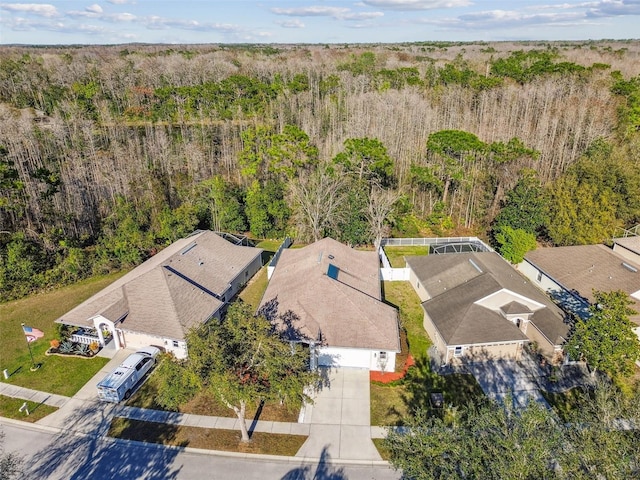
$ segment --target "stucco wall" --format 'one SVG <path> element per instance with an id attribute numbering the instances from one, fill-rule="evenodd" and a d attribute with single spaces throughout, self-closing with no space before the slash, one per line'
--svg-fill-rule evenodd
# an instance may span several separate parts
<path id="1" fill-rule="evenodd" d="M 527 330 L 527 336 L 531 341 L 535 341 L 537 343 L 540 350 L 544 355 L 551 359 L 554 355 L 556 351 L 555 345 L 552 344 L 538 329 L 533 323 L 529 323 Z"/>
<path id="2" fill-rule="evenodd" d="M 589 314 L 588 310 L 589 304 L 585 300 L 577 298 L 568 292 L 558 283 L 553 279 L 542 272 L 526 260 L 518 265 L 518 270 L 526 276 L 536 286 L 547 293 L 556 303 L 567 311 L 571 311 L 582 318 L 587 318 Z"/>
<path id="3" fill-rule="evenodd" d="M 504 305 L 510 302 L 515 301 L 527 306 L 530 310 L 534 311 L 544 307 L 545 306 L 528 298 L 506 289 L 502 289 L 476 302 L 486 308 L 497 311 Z"/>
<path id="4" fill-rule="evenodd" d="M 456 357 L 454 354 L 455 350 L 455 346 L 447 347 L 447 351 L 446 362 L 459 360 L 476 361 L 480 361 L 500 359 L 509 359 L 520 360 L 523 345 L 521 341 L 516 343 L 511 343 L 488 345 L 462 346 L 462 355 Z"/>
<path id="5" fill-rule="evenodd" d="M 429 337 L 433 343 L 438 352 L 444 357 L 446 352 L 446 344 L 439 334 L 432 320 L 428 314 L 424 312 L 423 326 Z"/>
<path id="6" fill-rule="evenodd" d="M 178 358 L 186 358 L 186 344 L 183 340 L 177 341 L 178 346 L 174 346 L 174 340 L 137 332 L 123 331 L 122 332 L 125 342 L 124 348 L 137 349 L 148 346 L 157 346 L 169 353 L 173 353 Z"/>
<path id="7" fill-rule="evenodd" d="M 428 293 L 411 268 L 408 268 L 409 272 L 409 280 L 412 286 L 416 292 L 422 302 L 423 302 L 431 298 L 431 297 Z"/>
<path id="8" fill-rule="evenodd" d="M 394 372 L 395 368 L 395 364 L 396 352 L 385 352 L 387 357 L 385 362 L 380 360 L 380 351 L 361 349 L 355 349 L 335 347 L 319 347 L 317 350 L 318 360 L 318 366 L 348 367 L 365 368 L 374 371 Z"/>
<path id="9" fill-rule="evenodd" d="M 261 255 L 258 255 L 244 270 L 240 271 L 236 277 L 232 281 L 230 285 L 230 289 L 228 290 L 227 295 L 226 302 L 230 301 L 233 296 L 259 271 L 262 266 L 262 262 Z"/>

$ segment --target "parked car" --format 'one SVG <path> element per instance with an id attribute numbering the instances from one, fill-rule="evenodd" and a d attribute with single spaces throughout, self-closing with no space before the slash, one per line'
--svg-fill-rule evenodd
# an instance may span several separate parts
<path id="1" fill-rule="evenodd" d="M 153 366 L 160 351 L 157 347 L 150 346 L 143 348 L 127 357 L 123 363 L 110 373 L 97 385 L 98 395 L 101 400 L 116 403 L 131 396 L 136 385 L 142 380 L 145 375 Z"/>

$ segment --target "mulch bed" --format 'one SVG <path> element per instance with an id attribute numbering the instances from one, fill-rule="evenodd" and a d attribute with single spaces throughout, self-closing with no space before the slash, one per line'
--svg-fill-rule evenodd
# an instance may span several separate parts
<path id="1" fill-rule="evenodd" d="M 370 371 L 370 380 L 373 381 L 383 383 L 390 383 L 398 380 L 404 377 L 411 366 L 415 365 L 415 361 L 412 355 L 408 354 L 405 364 L 401 372 L 388 372 Z"/>

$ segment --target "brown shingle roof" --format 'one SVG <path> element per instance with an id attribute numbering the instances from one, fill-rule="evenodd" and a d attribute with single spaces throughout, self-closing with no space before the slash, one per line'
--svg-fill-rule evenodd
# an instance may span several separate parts
<path id="1" fill-rule="evenodd" d="M 624 247 L 635 254 L 640 255 L 640 236 L 630 236 L 628 237 L 614 238 L 614 242 Z"/>
<path id="2" fill-rule="evenodd" d="M 448 344 L 466 344 L 515 341 L 526 338 L 515 325 L 499 313 L 475 303 L 490 295 L 503 291 L 512 292 L 523 299 L 517 300 L 511 299 L 503 305 L 498 305 L 498 309 L 529 308 L 524 305 L 525 298 L 545 307 L 533 309 L 531 320 L 553 344 L 560 345 L 568 335 L 569 326 L 564 320 L 564 314 L 555 304 L 495 252 L 473 252 L 467 253 L 407 257 L 408 264 L 432 298 L 422 303 L 424 308 Z M 516 313 L 529 313 L 523 310 Z"/>
<path id="3" fill-rule="evenodd" d="M 288 249 L 283 251 L 261 302 L 261 308 L 271 306 L 277 302 L 277 313 L 281 315 L 288 311 L 294 312 L 293 328 L 301 335 L 311 340 L 322 339 L 325 345 L 331 346 L 399 351 L 399 329 L 396 309 L 382 302 L 379 275 L 379 261 L 376 253 L 371 251 L 356 251 L 330 238 L 326 238 L 300 249 Z M 336 268 L 333 279 L 328 273 L 330 264 Z M 276 316 L 272 311 L 268 316 L 274 320 Z"/>
<path id="4" fill-rule="evenodd" d="M 233 245 L 213 232 L 204 231 L 177 241 L 105 288 L 57 320 L 57 322 L 81 326 L 92 326 L 92 318 L 99 314 L 115 322 L 123 318 L 121 325 L 122 330 L 144 333 L 181 340 L 189 328 L 208 319 L 224 304 L 220 299 L 232 280 L 262 253 L 262 249 Z"/>
<path id="5" fill-rule="evenodd" d="M 640 266 L 603 245 L 581 245 L 564 247 L 542 248 L 527 253 L 525 259 L 568 290 L 576 292 L 590 303 L 594 301 L 593 292 L 597 290 L 606 292 L 620 290 L 630 295 L 640 291 Z M 640 303 L 631 296 L 636 305 L 630 306 L 640 312 Z M 635 316 L 631 319 L 639 324 L 640 316 Z M 629 269 L 625 264 L 634 268 Z"/>

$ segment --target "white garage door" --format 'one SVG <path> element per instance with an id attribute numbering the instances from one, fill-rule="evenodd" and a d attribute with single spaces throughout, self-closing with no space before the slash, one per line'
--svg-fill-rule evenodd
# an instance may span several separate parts
<path id="1" fill-rule="evenodd" d="M 348 367 L 365 368 L 369 369 L 371 362 L 371 352 L 368 350 L 324 347 L 318 349 L 318 365 L 321 366 Z"/>

